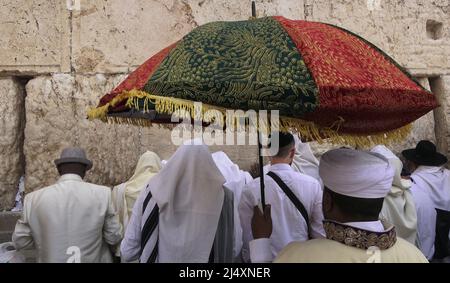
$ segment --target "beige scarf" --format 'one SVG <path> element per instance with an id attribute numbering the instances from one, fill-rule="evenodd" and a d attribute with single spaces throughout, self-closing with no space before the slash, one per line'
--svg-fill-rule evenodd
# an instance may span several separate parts
<path id="1" fill-rule="evenodd" d="M 412 244 L 415 244 L 417 235 L 417 214 L 413 197 L 410 191 L 411 184 L 411 180 L 405 180 L 401 178 L 401 173 L 403 165 L 399 158 L 394 155 L 391 151 L 384 146 L 376 146 L 372 151 L 380 154 L 386 157 L 395 169 L 395 173 L 391 190 L 385 198 L 380 217 L 395 225 L 398 236 L 406 240 Z"/>
<path id="2" fill-rule="evenodd" d="M 140 158 L 135 169 L 135 171 L 131 178 L 126 182 L 113 188 L 113 201 L 118 212 L 122 224 L 125 230 L 128 223 L 129 218 L 131 215 L 134 204 L 142 189 L 144 189 L 149 180 L 159 172 L 161 168 L 161 162 L 159 156 L 155 153 L 147 150 Z"/>

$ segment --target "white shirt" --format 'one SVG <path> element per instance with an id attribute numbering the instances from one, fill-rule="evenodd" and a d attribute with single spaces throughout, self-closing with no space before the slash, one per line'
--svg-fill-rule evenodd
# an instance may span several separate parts
<path id="1" fill-rule="evenodd" d="M 262 239 L 257 239 L 250 242 L 250 250 L 251 258 L 252 262 L 257 263 L 263 263 L 272 262 L 274 258 L 273 257 L 270 252 L 270 248 L 271 240 L 267 238 L 260 238 Z M 375 232 L 384 232 L 385 229 L 381 221 L 369 221 L 367 222 L 352 222 L 342 223 L 345 225 L 364 230 Z"/>
<path id="2" fill-rule="evenodd" d="M 270 240 L 271 244 L 271 259 L 274 259 L 279 252 L 288 244 L 293 241 L 304 241 L 308 240 L 308 233 L 306 221 L 292 202 L 272 178 L 266 175 L 264 179 L 265 181 L 265 197 L 266 203 L 271 205 L 271 210 L 273 230 Z M 319 182 L 313 178 L 297 172 L 292 169 L 290 165 L 286 164 L 274 164 L 269 169 L 280 177 L 299 199 L 306 208 L 310 222 L 311 234 L 312 238 L 321 238 L 325 236 L 322 223 L 323 219 L 322 206 L 322 191 Z M 249 246 L 249 242 L 253 239 L 251 227 L 251 222 L 254 207 L 260 203 L 260 181 L 258 177 L 246 187 L 242 195 L 239 207 L 239 211 L 243 233 L 243 245 L 242 254 L 244 261 L 250 261 Z"/>
<path id="3" fill-rule="evenodd" d="M 38 253 L 38 262 L 53 262 L 57 263 L 72 262 L 112 262 L 112 257 L 108 245 L 116 245 L 122 239 L 122 229 L 111 202 L 111 188 L 100 186 L 84 182 L 80 176 L 73 174 L 65 174 L 53 185 L 25 195 L 22 217 L 17 222 L 13 236 L 13 241 L 18 251 L 34 245 Z"/>
<path id="4" fill-rule="evenodd" d="M 435 248 L 434 249 L 436 222 L 436 212 L 435 207 L 432 201 L 427 189 L 419 186 L 413 181 L 410 191 L 413 197 L 417 214 L 417 247 L 420 249 L 427 259 L 432 259 L 434 254 Z"/>

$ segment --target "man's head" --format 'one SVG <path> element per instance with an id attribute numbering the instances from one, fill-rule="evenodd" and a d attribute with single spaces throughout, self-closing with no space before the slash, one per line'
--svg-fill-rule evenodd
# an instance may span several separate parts
<path id="1" fill-rule="evenodd" d="M 92 162 L 87 159 L 84 149 L 74 147 L 70 147 L 64 149 L 61 154 L 60 158 L 54 161 L 60 175 L 69 174 L 76 174 L 83 178 L 84 178 L 86 171 L 92 168 Z"/>
<path id="2" fill-rule="evenodd" d="M 279 145 L 278 150 L 275 155 L 273 155 L 270 159 L 272 164 L 282 163 L 291 164 L 293 160 L 295 153 L 295 141 L 293 135 L 289 133 L 284 133 L 280 132 L 278 133 L 272 133 L 272 142 L 274 142 L 274 138 L 277 134 L 279 138 Z"/>
<path id="3" fill-rule="evenodd" d="M 84 178 L 87 171 L 87 167 L 85 164 L 79 163 L 64 163 L 57 166 L 57 169 L 60 175 L 61 176 L 67 174 L 74 174 L 78 175 L 82 178 Z"/>
<path id="4" fill-rule="evenodd" d="M 441 166 L 448 162 L 447 157 L 437 151 L 436 146 L 431 142 L 427 140 L 422 140 L 417 144 L 416 148 L 412 149 L 408 149 L 403 151 L 402 152 L 403 157 L 407 160 L 406 164 L 408 171 L 412 173 L 416 168 L 422 165 L 425 166 Z"/>
<path id="5" fill-rule="evenodd" d="M 320 162 L 319 172 L 325 186 L 323 197 L 323 212 L 326 219 L 342 222 L 377 221 L 383 204 L 384 197 L 387 195 L 391 188 L 395 170 L 386 158 L 379 154 L 363 151 L 342 148 L 342 149 L 331 150 L 323 155 Z"/>
<path id="6" fill-rule="evenodd" d="M 375 221 L 379 219 L 379 215 L 381 211 L 384 199 L 385 198 L 374 198 L 372 199 L 351 197 L 339 194 L 325 187 L 323 194 L 322 206 L 325 219 L 334 220 L 340 222 L 352 222 Z"/>

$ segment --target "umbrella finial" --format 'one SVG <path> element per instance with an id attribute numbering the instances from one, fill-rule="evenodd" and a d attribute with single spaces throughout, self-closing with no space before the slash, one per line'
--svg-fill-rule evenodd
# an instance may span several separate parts
<path id="1" fill-rule="evenodd" d="M 256 19 L 256 5 L 255 1 L 252 1 L 251 10 L 252 8 L 252 15 L 251 19 Z"/>

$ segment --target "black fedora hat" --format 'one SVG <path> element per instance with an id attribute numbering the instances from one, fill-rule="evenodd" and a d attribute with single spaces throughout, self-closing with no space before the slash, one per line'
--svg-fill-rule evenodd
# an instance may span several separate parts
<path id="1" fill-rule="evenodd" d="M 441 154 L 436 151 L 436 146 L 431 142 L 427 140 L 421 140 L 417 145 L 415 149 L 409 149 L 402 151 L 402 155 L 408 160 L 412 161 L 418 165 L 431 166 L 440 166 L 444 164 L 448 161 L 447 157 Z"/>

